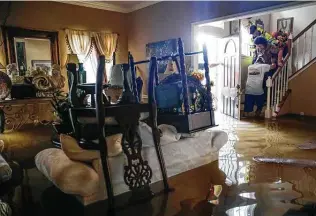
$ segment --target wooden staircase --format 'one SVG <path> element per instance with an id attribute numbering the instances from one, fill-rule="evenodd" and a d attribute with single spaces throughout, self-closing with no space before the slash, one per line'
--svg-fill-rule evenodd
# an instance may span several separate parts
<path id="1" fill-rule="evenodd" d="M 307 68 L 311 65 L 316 62 L 316 49 L 312 50 L 314 45 L 316 48 L 316 39 L 314 42 L 314 28 L 316 24 L 316 19 L 307 26 L 307 27 L 296 36 L 293 40 L 289 39 L 289 51 L 284 60 L 284 63 L 282 67 L 279 67 L 273 76 L 268 78 L 266 85 L 267 87 L 267 103 L 265 113 L 265 118 L 270 118 L 278 116 L 284 104 L 288 98 L 292 91 L 289 87 L 289 81 L 295 79 L 296 76 L 301 73 Z"/>

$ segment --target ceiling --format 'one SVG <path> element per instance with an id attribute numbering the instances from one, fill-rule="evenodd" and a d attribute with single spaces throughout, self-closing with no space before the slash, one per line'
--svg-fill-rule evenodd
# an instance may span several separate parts
<path id="1" fill-rule="evenodd" d="M 60 2 L 70 4 L 94 8 L 111 11 L 119 12 L 124 13 L 128 13 L 147 7 L 154 4 L 158 3 L 160 1 L 75 1 L 68 0 L 64 1 L 60 1 Z"/>

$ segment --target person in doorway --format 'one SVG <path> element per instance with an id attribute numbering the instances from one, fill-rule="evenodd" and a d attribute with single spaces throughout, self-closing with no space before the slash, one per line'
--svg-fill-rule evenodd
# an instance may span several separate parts
<path id="1" fill-rule="evenodd" d="M 265 82 L 268 76 L 272 76 L 276 68 L 276 66 L 273 53 L 270 50 L 270 46 L 267 40 L 263 37 L 257 37 L 254 42 L 256 46 L 256 50 L 254 54 L 253 64 L 248 67 L 248 75 L 246 84 L 245 95 L 245 105 L 244 109 L 245 117 L 249 116 L 252 111 L 253 113 L 254 105 L 257 105 L 256 116 L 260 116 L 265 100 L 266 96 L 265 91 Z"/>

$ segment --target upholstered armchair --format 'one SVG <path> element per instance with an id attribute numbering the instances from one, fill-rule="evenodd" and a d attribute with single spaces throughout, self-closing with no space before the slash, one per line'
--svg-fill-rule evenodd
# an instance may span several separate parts
<path id="1" fill-rule="evenodd" d="M 78 142 L 73 137 L 62 134 L 60 137 L 62 149 L 46 149 L 37 154 L 35 158 L 35 162 L 37 167 L 53 184 L 66 194 L 74 195 L 84 206 L 106 198 L 106 190 L 105 186 L 99 150 L 86 150 L 79 147 Z M 105 138 L 107 139 L 108 153 L 109 157 L 114 157 L 122 153 L 121 140 L 121 135 L 115 135 Z"/>

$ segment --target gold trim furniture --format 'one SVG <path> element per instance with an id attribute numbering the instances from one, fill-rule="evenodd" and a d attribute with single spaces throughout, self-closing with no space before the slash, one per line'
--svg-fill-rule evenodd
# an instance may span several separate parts
<path id="1" fill-rule="evenodd" d="M 45 125 L 50 123 L 54 120 L 53 109 L 51 105 L 51 98 L 34 98 L 30 99 L 20 99 L 6 100 L 0 101 L 0 117 L 1 121 L 0 126 L 0 132 L 3 133 L 5 129 L 6 131 L 11 132 L 20 129 L 23 125 L 28 124 L 38 125 L 39 124 L 43 124 Z"/>

